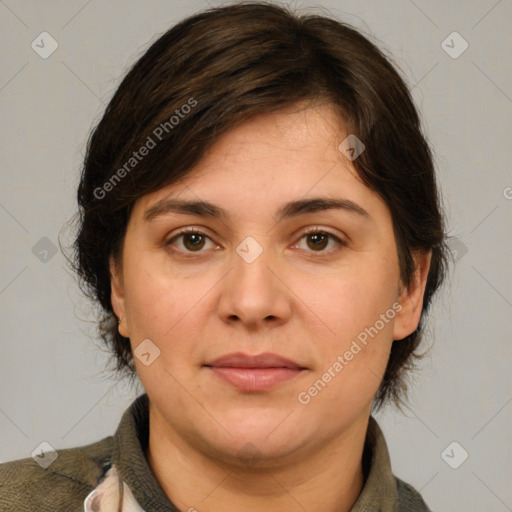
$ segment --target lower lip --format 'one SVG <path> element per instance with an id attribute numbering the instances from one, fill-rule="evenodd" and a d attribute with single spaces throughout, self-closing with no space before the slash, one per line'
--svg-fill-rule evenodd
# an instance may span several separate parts
<path id="1" fill-rule="evenodd" d="M 209 367 L 214 373 L 235 387 L 243 391 L 262 391 L 270 389 L 275 386 L 291 379 L 300 374 L 303 370 L 297 369 L 285 368 L 281 367 L 277 368 L 243 368 L 221 367 Z"/>

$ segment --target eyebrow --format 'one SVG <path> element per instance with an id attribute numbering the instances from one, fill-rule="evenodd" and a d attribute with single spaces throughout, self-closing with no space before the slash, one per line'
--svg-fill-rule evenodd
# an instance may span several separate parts
<path id="1" fill-rule="evenodd" d="M 347 199 L 339 198 L 314 197 L 310 198 L 297 200 L 286 203 L 277 213 L 277 219 L 281 220 L 294 217 L 305 214 L 334 209 L 346 211 L 367 219 L 371 219 L 370 214 L 363 208 L 356 203 Z M 195 201 L 172 199 L 162 199 L 144 212 L 144 221 L 151 221 L 158 217 L 171 213 L 185 214 L 203 217 L 217 218 L 223 220 L 227 220 L 231 217 L 228 212 L 222 208 L 212 203 L 200 200 Z"/>

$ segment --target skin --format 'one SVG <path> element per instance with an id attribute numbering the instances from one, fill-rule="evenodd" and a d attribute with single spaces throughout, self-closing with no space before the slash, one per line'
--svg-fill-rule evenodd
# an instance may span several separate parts
<path id="1" fill-rule="evenodd" d="M 111 259 L 112 301 L 122 335 L 130 338 L 132 351 L 146 338 L 157 346 L 161 354 L 147 367 L 135 356 L 137 372 L 150 400 L 150 432 L 147 460 L 166 494 L 180 510 L 219 511 L 349 511 L 363 488 L 362 453 L 372 403 L 384 373 L 393 340 L 403 339 L 418 326 L 431 253 L 415 253 L 417 269 L 410 289 L 401 286 L 391 215 L 384 201 L 361 181 L 351 161 L 337 148 L 347 135 L 341 119 L 328 104 L 259 115 L 225 134 L 184 180 L 138 199 L 130 217 L 119 266 Z M 215 376 L 204 363 L 233 351 L 249 354 L 275 353 L 299 363 L 307 369 L 292 379 L 264 392 L 243 392 Z M 352 341 L 398 302 L 402 308 L 307 405 L 299 403 L 298 394 L 307 390 L 350 348 Z M 348 198 L 368 212 L 369 218 L 344 210 L 323 210 L 277 221 L 276 212 L 285 202 L 312 197 Z M 229 212 L 229 220 L 170 212 L 146 221 L 143 213 L 162 199 L 171 198 L 211 201 Z M 264 251 L 250 264 L 235 250 L 250 235 Z M 207 236 L 191 240 L 190 235 L 173 238 L 182 227 L 193 227 Z M 314 245 L 314 235 L 303 233 L 309 228 L 333 234 Z"/>

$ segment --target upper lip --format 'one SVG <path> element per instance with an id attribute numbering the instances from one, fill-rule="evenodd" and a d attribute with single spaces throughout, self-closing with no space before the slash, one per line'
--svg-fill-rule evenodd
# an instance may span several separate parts
<path id="1" fill-rule="evenodd" d="M 205 363 L 205 366 L 218 367 L 247 368 L 280 368 L 305 369 L 301 365 L 279 355 L 271 353 L 264 353 L 256 355 L 249 355 L 241 353 L 231 353 Z"/>

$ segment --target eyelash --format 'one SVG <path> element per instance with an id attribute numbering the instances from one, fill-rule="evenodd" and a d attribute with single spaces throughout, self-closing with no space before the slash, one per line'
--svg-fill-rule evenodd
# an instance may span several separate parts
<path id="1" fill-rule="evenodd" d="M 312 227 L 303 232 L 300 237 L 299 241 L 308 235 L 315 234 L 319 234 L 326 235 L 338 243 L 338 245 L 343 247 L 347 245 L 347 243 L 332 233 L 318 227 Z M 178 232 L 163 245 L 167 246 L 171 246 L 173 242 L 183 235 L 190 234 L 196 234 L 211 240 L 209 236 L 196 228 L 191 227 L 183 229 Z M 196 251 L 186 251 L 171 249 L 175 252 L 180 253 L 186 257 L 194 257 L 195 255 L 199 255 L 207 251 L 202 250 Z M 315 251 L 311 250 L 306 252 L 317 253 L 319 256 L 329 254 L 338 250 L 338 249 Z"/>

